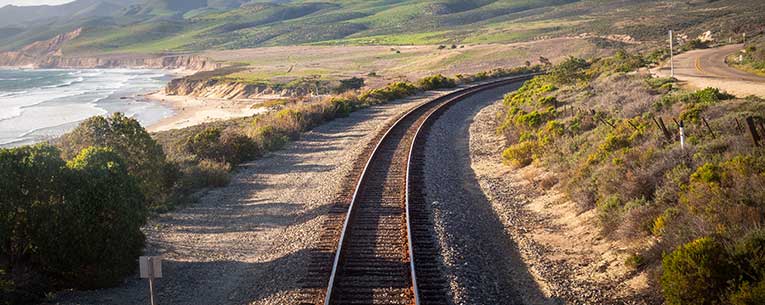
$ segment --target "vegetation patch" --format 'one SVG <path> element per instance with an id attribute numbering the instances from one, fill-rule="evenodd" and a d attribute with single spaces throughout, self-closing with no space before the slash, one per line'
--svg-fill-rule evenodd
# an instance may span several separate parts
<path id="1" fill-rule="evenodd" d="M 653 61 L 648 56 L 619 50 L 613 57 L 591 60 L 571 58 L 552 68 L 549 74 L 536 77 L 505 97 L 500 115 L 504 119 L 496 131 L 506 136 L 508 144 L 501 157 L 512 166 L 523 166 L 533 163 L 548 167 L 556 172 L 565 191 L 583 211 L 594 209 L 599 219 L 603 234 L 608 238 L 629 241 L 636 239 L 653 240 L 650 246 L 640 249 L 628 263 L 651 274 L 654 294 L 662 294 L 668 304 L 754 304 L 762 298 L 764 270 L 758 268 L 760 257 L 765 257 L 765 249 L 760 246 L 760 229 L 765 223 L 765 153 L 754 144 L 745 123 L 747 117 L 758 125 L 765 107 L 759 98 L 738 99 L 715 88 L 690 91 L 678 89 L 675 79 L 659 79 L 633 71 Z M 679 125 L 683 122 L 685 141 L 681 148 L 679 138 Z M 737 247 L 749 249 L 739 256 Z"/>

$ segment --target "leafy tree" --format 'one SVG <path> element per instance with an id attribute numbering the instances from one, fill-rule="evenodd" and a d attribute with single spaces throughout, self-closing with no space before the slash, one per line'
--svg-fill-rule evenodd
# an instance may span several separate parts
<path id="1" fill-rule="evenodd" d="M 157 204 L 163 201 L 167 192 L 174 182 L 174 177 L 171 173 L 170 166 L 166 161 L 166 157 L 162 148 L 140 124 L 137 120 L 127 117 L 120 113 L 116 113 L 109 117 L 93 117 L 83 122 L 75 129 L 62 137 L 60 144 L 64 158 L 68 160 L 80 153 L 80 151 L 90 146 L 109 147 L 122 158 L 129 173 L 137 178 L 141 192 L 151 204 Z"/>
<path id="2" fill-rule="evenodd" d="M 62 199 L 64 168 L 65 164 L 56 148 L 45 144 L 8 149 L 0 149 L 0 288 L 3 292 L 0 302 L 30 303 L 41 288 L 40 276 L 28 267 L 35 254 L 35 245 L 32 237 L 43 224 L 36 219 L 36 215 L 44 214 L 52 206 L 61 203 Z"/>
<path id="3" fill-rule="evenodd" d="M 145 224 L 148 214 L 144 199 L 135 178 L 128 174 L 127 168 L 118 153 L 111 148 L 89 147 L 67 163 L 67 188 L 64 202 L 51 207 L 45 214 L 36 216 L 35 222 L 46 224 L 32 237 L 37 247 L 36 259 L 45 272 L 53 274 L 68 286 L 83 288 L 96 288 L 114 285 L 124 276 L 134 270 L 136 258 L 141 254 L 144 243 L 144 236 L 140 229 Z"/>

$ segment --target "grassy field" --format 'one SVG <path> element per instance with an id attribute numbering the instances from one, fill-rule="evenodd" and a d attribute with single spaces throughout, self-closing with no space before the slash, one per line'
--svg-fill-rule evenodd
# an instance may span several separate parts
<path id="1" fill-rule="evenodd" d="M 271 47 L 238 50 L 205 52 L 204 55 L 219 61 L 237 64 L 237 68 L 220 72 L 213 77 L 256 83 L 265 83 L 269 82 L 284 83 L 301 78 L 329 79 L 333 80 L 354 77 L 364 78 L 368 86 L 377 87 L 399 80 L 412 81 L 433 73 L 454 76 L 458 74 L 469 74 L 501 67 L 525 66 L 525 62 L 538 63 L 539 57 L 543 56 L 556 62 L 571 54 L 587 57 L 599 56 L 610 52 L 585 39 L 562 38 L 525 43 L 481 45 L 456 45 L 454 49 L 449 45 L 442 49 L 435 45 L 413 46 L 305 46 Z"/>

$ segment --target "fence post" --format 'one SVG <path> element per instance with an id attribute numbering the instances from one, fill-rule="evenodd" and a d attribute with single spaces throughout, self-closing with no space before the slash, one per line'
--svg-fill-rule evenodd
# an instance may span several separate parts
<path id="1" fill-rule="evenodd" d="M 705 118 L 703 117 L 702 116 L 702 120 L 705 125 L 709 131 L 713 139 L 716 139 L 716 137 L 712 129 Z"/>
<path id="2" fill-rule="evenodd" d="M 680 141 L 681 149 L 685 150 L 684 149 L 685 140 L 684 127 L 683 121 L 682 120 L 678 123 L 679 129 Z"/>
<path id="3" fill-rule="evenodd" d="M 671 142 L 672 140 L 672 136 L 670 132 L 668 130 L 662 118 L 660 117 L 659 116 L 658 121 L 659 125 L 667 140 Z"/>
<path id="4" fill-rule="evenodd" d="M 754 142 L 755 146 L 760 147 L 760 142 L 761 138 L 756 129 L 754 118 L 750 116 L 750 117 L 745 118 L 751 135 Z"/>

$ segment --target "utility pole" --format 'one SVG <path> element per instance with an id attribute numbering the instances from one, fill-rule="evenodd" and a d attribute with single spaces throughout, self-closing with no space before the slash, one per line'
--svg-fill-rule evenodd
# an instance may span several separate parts
<path id="1" fill-rule="evenodd" d="M 671 30 L 669 30 L 670 46 L 670 61 L 671 77 L 674 78 L 674 71 L 673 52 L 673 31 Z"/>

